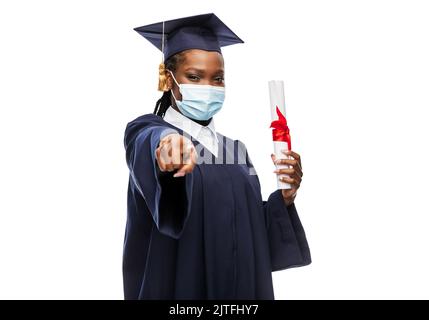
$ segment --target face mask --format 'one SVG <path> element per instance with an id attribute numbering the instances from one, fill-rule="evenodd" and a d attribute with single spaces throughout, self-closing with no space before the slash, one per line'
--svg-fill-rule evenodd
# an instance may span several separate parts
<path id="1" fill-rule="evenodd" d="M 197 120 L 208 120 L 218 112 L 222 107 L 225 97 L 225 87 L 220 87 L 208 85 L 184 84 L 179 84 L 171 71 L 169 71 L 177 85 L 182 96 L 182 101 L 178 101 L 174 95 L 173 91 L 171 91 L 177 106 L 183 115 L 189 118 Z"/>

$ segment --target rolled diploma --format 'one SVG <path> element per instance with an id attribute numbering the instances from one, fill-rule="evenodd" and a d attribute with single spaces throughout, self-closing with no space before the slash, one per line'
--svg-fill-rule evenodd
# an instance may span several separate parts
<path id="1" fill-rule="evenodd" d="M 272 80 L 268 82 L 269 89 L 270 101 L 271 117 L 272 121 L 278 120 L 278 116 L 276 112 L 276 105 L 282 114 L 286 116 L 285 107 L 284 82 L 280 80 Z M 277 159 L 282 159 L 291 158 L 290 156 L 286 156 L 281 150 L 288 150 L 288 146 L 287 142 L 281 141 L 273 141 L 274 147 L 274 153 Z M 277 183 L 278 189 L 291 189 L 291 184 L 280 181 L 279 178 L 283 176 L 289 176 L 284 174 L 280 174 L 282 175 L 277 175 Z M 289 165 L 283 165 L 279 164 L 281 165 L 276 165 L 276 169 L 289 168 Z"/>

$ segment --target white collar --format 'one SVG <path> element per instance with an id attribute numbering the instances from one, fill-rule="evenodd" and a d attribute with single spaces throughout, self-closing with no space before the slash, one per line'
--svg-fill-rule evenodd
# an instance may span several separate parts
<path id="1" fill-rule="evenodd" d="M 217 157 L 218 145 L 218 139 L 215 128 L 214 123 L 214 118 L 212 118 L 210 122 L 206 127 L 201 125 L 194 121 L 188 118 L 170 106 L 166 111 L 163 119 L 174 126 L 184 131 L 196 139 L 206 147 L 211 152 Z M 204 141 L 200 141 L 198 138 L 200 133 L 203 128 L 208 128 L 212 134 L 209 142 Z"/>

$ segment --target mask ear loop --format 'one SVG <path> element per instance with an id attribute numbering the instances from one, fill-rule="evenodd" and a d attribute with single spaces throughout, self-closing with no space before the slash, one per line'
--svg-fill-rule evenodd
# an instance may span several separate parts
<path id="1" fill-rule="evenodd" d="M 168 71 L 171 75 L 173 79 L 180 90 L 180 85 L 177 81 L 172 71 L 167 69 L 165 70 Z"/>
<path id="2" fill-rule="evenodd" d="M 180 86 L 175 77 L 172 71 L 167 69 L 167 70 L 171 75 L 174 81 L 177 85 L 179 89 L 180 92 Z M 178 101 L 175 96 L 173 92 L 173 90 L 171 90 L 171 93 L 176 103 L 176 105 L 178 105 Z"/>

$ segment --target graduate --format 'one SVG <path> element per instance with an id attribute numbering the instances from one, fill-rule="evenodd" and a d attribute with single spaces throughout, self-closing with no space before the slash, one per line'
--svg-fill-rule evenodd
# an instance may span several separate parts
<path id="1" fill-rule="evenodd" d="M 215 131 L 214 116 L 222 108 L 225 95 L 224 64 L 221 47 L 244 42 L 213 14 L 205 14 L 142 26 L 134 29 L 159 49 L 164 57 L 159 69 L 159 90 L 164 91 L 153 113 L 140 116 L 126 125 L 124 141 L 129 177 L 127 205 L 127 219 L 123 257 L 124 299 L 274 299 L 272 272 L 310 264 L 311 259 L 306 237 L 298 216 L 294 201 L 302 179 L 302 168 L 299 154 L 289 150 L 290 159 L 277 159 L 271 154 L 273 162 L 290 165 L 289 169 L 278 169 L 276 174 L 287 174 L 283 181 L 291 184 L 292 188 L 274 191 L 265 202 L 262 198 L 258 177 L 243 142 L 231 139 Z"/>

